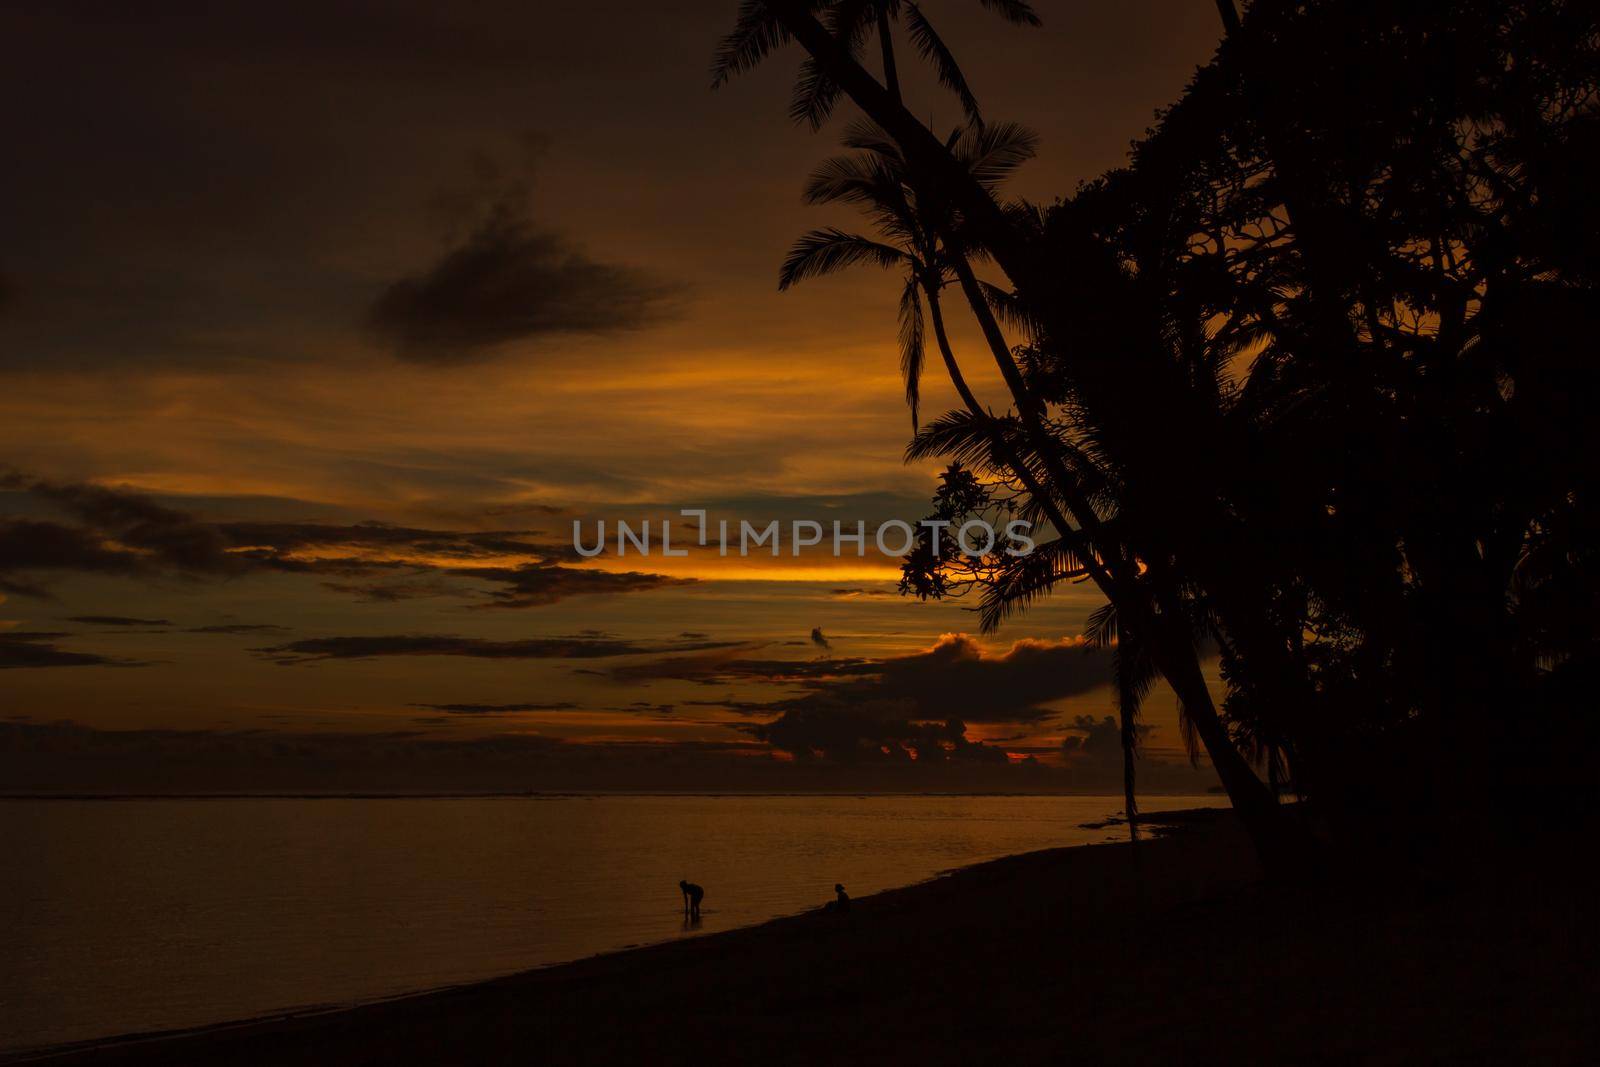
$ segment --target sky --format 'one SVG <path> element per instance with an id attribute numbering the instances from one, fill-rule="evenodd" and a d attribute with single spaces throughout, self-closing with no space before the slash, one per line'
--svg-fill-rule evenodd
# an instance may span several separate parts
<path id="1" fill-rule="evenodd" d="M 863 270 L 777 292 L 777 265 L 807 228 L 858 225 L 849 210 L 805 206 L 799 189 L 854 116 L 848 102 L 819 134 L 785 118 L 794 48 L 713 93 L 708 59 L 735 14 L 732 0 L 666 4 L 8 4 L 0 12 L 0 81 L 15 107 L 0 188 L 0 758 L 8 790 L 81 791 L 661 788 L 1120 789 L 1107 656 L 1080 639 L 1099 594 L 1071 585 L 987 637 L 966 602 L 922 602 L 896 594 L 897 566 L 882 557 L 574 556 L 571 523 L 667 517 L 689 507 L 733 520 L 914 521 L 927 512 L 939 464 L 902 462 L 911 427 L 897 365 L 894 276 Z M 1039 5 L 1043 29 L 1011 27 L 964 0 L 925 4 L 991 117 L 1025 122 L 1042 144 L 1008 192 L 1047 203 L 1114 165 L 1217 45 L 1215 7 L 1201 0 Z M 1185 759 L 1172 695 L 1160 688 L 1149 702 L 1141 782 L 1150 790 L 1205 790 L 1214 778 Z M 906 56 L 909 103 L 943 133 L 961 112 Z M 964 322 L 953 324 L 955 346 L 985 401 L 1005 407 Z M 931 373 L 924 383 L 924 416 L 954 406 L 953 392 Z"/>

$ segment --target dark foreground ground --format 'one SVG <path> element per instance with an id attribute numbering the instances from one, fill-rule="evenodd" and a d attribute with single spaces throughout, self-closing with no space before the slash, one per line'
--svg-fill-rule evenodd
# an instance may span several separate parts
<path id="1" fill-rule="evenodd" d="M 1258 884 L 1244 839 L 1229 816 L 1191 816 L 1177 835 L 1153 842 L 1040 852 L 977 866 L 930 883 L 859 900 L 846 916 L 818 913 L 367 1007 L 78 1050 L 50 1063 L 381 1064 L 1186 1063 L 1600 1063 L 1594 883 L 1572 872 L 1590 842 L 1573 841 L 1573 853 L 1395 898 L 1392 887 L 1355 878 L 1286 890 Z"/>

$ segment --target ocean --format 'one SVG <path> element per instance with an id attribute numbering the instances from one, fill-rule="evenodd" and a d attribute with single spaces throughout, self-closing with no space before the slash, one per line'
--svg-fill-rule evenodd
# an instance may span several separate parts
<path id="1" fill-rule="evenodd" d="M 744 926 L 823 905 L 838 881 L 855 897 L 924 880 L 943 871 L 1008 854 L 1124 838 L 1124 827 L 1085 828 L 1120 811 L 1121 798 L 1013 796 L 589 796 L 398 798 L 6 799 L 0 807 L 0 1050 L 199 1025 L 299 1008 L 347 1004 L 480 979 L 623 948 Z M 680 878 L 705 886 L 702 923 L 690 928 L 681 915 Z M 1144 798 L 1147 812 L 1218 805 L 1218 796 Z"/>

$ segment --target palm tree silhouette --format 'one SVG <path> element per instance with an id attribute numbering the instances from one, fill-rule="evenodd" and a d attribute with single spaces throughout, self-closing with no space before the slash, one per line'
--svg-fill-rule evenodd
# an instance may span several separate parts
<path id="1" fill-rule="evenodd" d="M 951 348 L 943 314 L 941 293 L 955 279 L 957 252 L 948 249 L 939 235 L 950 228 L 939 216 L 948 205 L 918 187 L 897 146 L 876 126 L 859 122 L 851 126 L 843 142 L 858 153 L 829 159 L 809 179 L 803 196 L 810 205 L 843 202 L 859 205 L 874 222 L 884 241 L 830 227 L 811 231 L 796 242 L 780 269 L 779 289 L 786 290 L 799 282 L 863 263 L 906 272 L 899 304 L 901 367 L 914 429 L 917 425 L 928 324 L 954 387 L 969 410 L 980 414 L 983 409 L 968 385 Z M 993 190 L 1034 153 L 1038 138 L 1030 131 L 1012 122 L 982 127 L 970 126 L 953 131 L 947 141 L 953 154 L 976 179 Z"/>
<path id="2" fill-rule="evenodd" d="M 972 278 L 966 252 L 950 244 L 949 202 L 928 192 L 893 140 L 875 126 L 863 123 L 852 127 L 845 141 L 859 153 L 827 161 L 809 180 L 805 196 L 812 203 L 849 202 L 863 208 L 891 243 L 832 228 L 809 232 L 793 247 L 780 272 L 780 290 L 803 280 L 862 263 L 908 272 L 900 303 L 900 333 L 907 398 L 916 426 L 925 335 L 922 307 L 925 299 L 936 343 L 951 381 L 968 411 L 941 417 L 938 423 L 947 433 L 970 435 L 975 461 L 992 460 L 1011 473 L 1062 537 L 1042 554 L 1060 564 L 1063 573 L 1074 577 L 1097 565 L 1094 551 L 1042 483 L 1043 466 L 1012 417 L 997 417 L 983 406 L 969 386 L 952 349 L 945 325 L 941 293 L 953 276 Z M 956 129 L 945 142 L 966 173 L 991 194 L 1034 151 L 1035 135 L 1018 125 L 1001 125 Z M 1002 340 L 998 357 L 1011 362 Z M 980 312 L 993 318 L 986 305 Z"/>

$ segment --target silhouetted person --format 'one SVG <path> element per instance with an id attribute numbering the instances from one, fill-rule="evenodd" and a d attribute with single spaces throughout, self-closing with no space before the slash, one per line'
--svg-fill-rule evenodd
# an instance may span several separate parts
<path id="1" fill-rule="evenodd" d="M 700 907 L 704 894 L 703 888 L 696 884 L 681 880 L 679 884 L 683 894 L 685 914 L 697 919 L 700 915 Z"/>
<path id="2" fill-rule="evenodd" d="M 829 909 L 838 912 L 845 912 L 849 910 L 850 899 L 844 888 L 841 884 L 836 884 L 834 888 L 836 895 L 836 900 L 829 905 Z"/>

